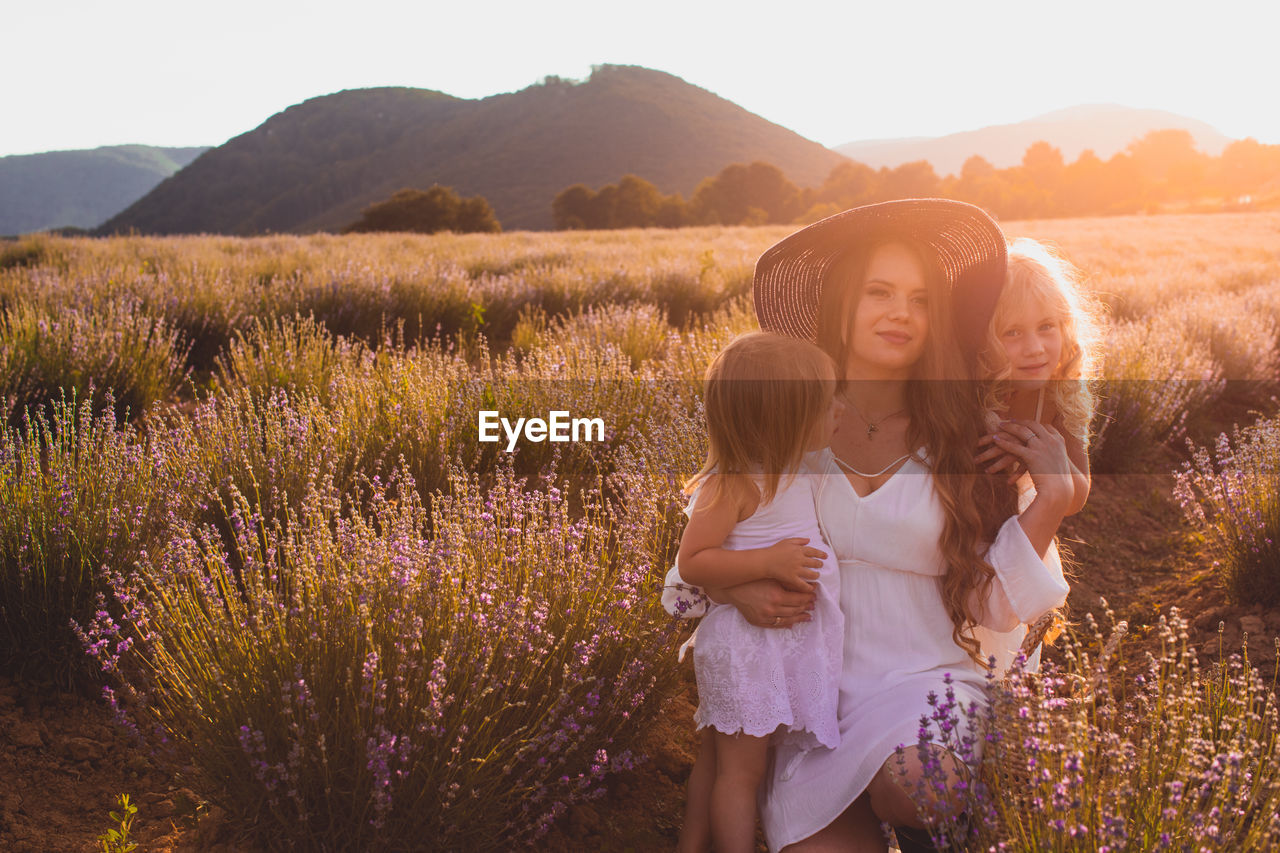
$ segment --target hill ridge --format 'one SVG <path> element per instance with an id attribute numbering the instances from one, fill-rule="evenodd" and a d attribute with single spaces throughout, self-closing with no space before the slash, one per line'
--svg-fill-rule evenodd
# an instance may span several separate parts
<path id="1" fill-rule="evenodd" d="M 928 160 L 939 175 L 958 174 L 965 160 L 974 155 L 981 156 L 998 169 L 1020 164 L 1022 155 L 1032 143 L 1043 140 L 1060 149 L 1066 161 L 1074 160 L 1086 148 L 1105 160 L 1152 130 L 1185 129 L 1191 133 L 1201 151 L 1217 156 L 1231 140 L 1204 121 L 1167 111 L 1104 103 L 1075 105 L 1035 116 L 1019 122 L 991 125 L 941 136 L 860 140 L 835 146 L 834 150 L 873 167 L 892 167 L 916 160 Z"/>
<path id="2" fill-rule="evenodd" d="M 208 150 L 207 146 L 186 147 L 123 144 L 100 146 L 90 149 L 70 149 L 0 157 L 0 234 L 16 234 L 62 227 L 93 228 L 143 196 L 167 177 L 178 171 Z"/>
<path id="3" fill-rule="evenodd" d="M 463 196 L 484 195 L 506 229 L 552 227 L 551 199 L 571 184 L 604 185 L 631 173 L 649 180 L 665 193 L 690 194 L 699 182 L 733 163 L 766 159 L 799 185 L 818 185 L 843 156 L 674 75 L 638 66 L 600 65 L 584 81 L 571 81 L 552 76 L 518 91 L 468 100 L 432 90 L 395 87 L 345 90 L 296 103 L 208 153 L 103 225 L 102 233 L 132 229 L 157 234 L 205 232 L 248 234 L 276 231 L 337 230 L 357 218 L 364 207 L 406 187 L 450 186 Z"/>

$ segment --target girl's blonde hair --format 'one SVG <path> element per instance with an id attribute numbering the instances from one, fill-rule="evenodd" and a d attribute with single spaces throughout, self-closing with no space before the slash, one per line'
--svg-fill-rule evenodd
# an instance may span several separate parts
<path id="1" fill-rule="evenodd" d="M 868 266 L 875 251 L 888 244 L 904 246 L 920 264 L 928 291 L 928 330 L 923 354 L 912 368 L 905 395 L 910 421 L 907 438 L 910 448 L 925 447 L 934 474 L 934 491 L 944 511 L 944 528 L 938 545 L 948 568 L 942 582 L 942 601 L 953 626 L 952 639 L 980 665 L 985 664 L 974 630 L 978 620 L 971 603 L 988 599 L 996 572 L 983 557 L 1000 526 L 1016 512 L 1016 494 L 1005 478 L 981 472 L 972 457 L 985 428 L 985 405 L 980 383 L 974 382 L 968 360 L 960 356 L 962 349 L 955 327 L 950 289 L 932 250 L 908 240 L 893 238 L 856 247 L 828 272 L 820 299 L 818 344 L 835 358 L 842 382 L 851 344 L 847 332 L 849 319 L 857 307 Z"/>
<path id="2" fill-rule="evenodd" d="M 820 420 L 827 415 L 834 393 L 835 369 L 830 357 L 813 343 L 766 332 L 750 332 L 733 339 L 712 361 L 704 376 L 704 405 L 709 447 L 705 464 L 685 485 L 688 495 L 712 472 L 723 476 L 721 482 L 738 488 L 755 490 L 761 503 L 768 503 L 776 493 L 783 475 L 797 471 L 808 442 Z M 749 477 L 737 475 L 762 474 L 761 488 L 756 490 Z"/>
<path id="3" fill-rule="evenodd" d="M 1010 396 L 1012 370 L 999 333 L 1009 325 L 1010 317 L 1032 303 L 1042 305 L 1060 324 L 1063 348 L 1060 361 L 1045 392 L 1062 416 L 1065 427 L 1088 447 L 1096 399 L 1089 380 L 1095 378 L 1097 368 L 1095 356 L 1105 313 L 1101 304 L 1083 292 L 1081 272 L 1050 247 L 1031 238 L 1017 238 L 1009 246 L 1007 279 L 986 334 L 984 346 L 979 358 L 979 368 L 983 378 L 988 380 L 988 403 L 991 410 L 1001 410 Z"/>

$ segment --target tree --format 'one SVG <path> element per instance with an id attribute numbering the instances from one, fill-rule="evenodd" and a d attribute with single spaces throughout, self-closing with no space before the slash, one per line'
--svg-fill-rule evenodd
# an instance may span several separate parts
<path id="1" fill-rule="evenodd" d="M 688 208 L 682 197 L 678 194 L 664 197 L 658 211 L 654 225 L 665 228 L 678 228 L 690 224 Z"/>
<path id="2" fill-rule="evenodd" d="M 553 218 L 558 229 L 606 229 L 636 227 L 679 227 L 688 223 L 685 201 L 677 194 L 665 197 L 651 182 L 631 174 L 625 176 L 615 185 L 606 185 L 597 192 L 579 183 L 561 191 L 552 202 Z"/>
<path id="3" fill-rule="evenodd" d="M 497 233 L 501 231 L 501 227 L 492 208 L 481 195 L 461 200 L 458 207 L 455 226 L 452 230 L 462 233 Z"/>
<path id="4" fill-rule="evenodd" d="M 628 173 L 618 182 L 614 199 L 612 226 L 617 228 L 638 227 L 648 227 L 656 224 L 664 200 L 662 194 L 653 183 Z"/>
<path id="5" fill-rule="evenodd" d="M 734 164 L 726 167 L 714 177 L 703 180 L 695 191 L 690 204 L 698 221 L 708 224 L 738 224 L 789 223 L 800 213 L 800 193 L 775 165 L 757 161 L 750 164 Z"/>
<path id="6" fill-rule="evenodd" d="M 1142 175 L 1132 157 L 1120 151 L 1111 157 L 1104 165 L 1102 178 L 1107 191 L 1105 208 L 1097 213 L 1114 214 L 1129 213 L 1141 210 L 1143 206 L 1145 185 Z"/>
<path id="7" fill-rule="evenodd" d="M 995 167 L 983 157 L 975 154 L 969 157 L 962 166 L 960 176 L 961 181 L 975 182 L 983 178 L 990 177 L 996 173 Z"/>
<path id="8" fill-rule="evenodd" d="M 1011 190 L 1008 178 L 1008 170 L 998 170 L 986 159 L 978 155 L 973 155 L 966 160 L 962 166 L 959 177 L 949 188 L 955 198 L 977 205 L 997 216 L 1007 217 L 1011 208 Z"/>
<path id="9" fill-rule="evenodd" d="M 1065 169 L 1063 184 L 1059 197 L 1060 212 L 1068 216 L 1077 216 L 1095 214 L 1106 209 L 1108 203 L 1110 189 L 1106 181 L 1106 164 L 1090 149 L 1086 149 Z"/>
<path id="10" fill-rule="evenodd" d="M 1022 160 L 1022 165 L 1028 172 L 1030 177 L 1039 185 L 1046 186 L 1060 179 L 1065 166 L 1061 150 L 1044 141 L 1037 141 L 1028 147 Z"/>
<path id="11" fill-rule="evenodd" d="M 855 161 L 847 161 L 839 164 L 831 171 L 818 192 L 816 202 L 820 204 L 830 204 L 836 206 L 837 211 L 858 206 L 867 203 L 875 197 L 878 180 L 876 171 L 865 164 Z"/>
<path id="12" fill-rule="evenodd" d="M 879 188 L 876 194 L 877 200 L 890 200 L 908 198 L 923 198 L 938 196 L 940 182 L 932 165 L 927 161 L 921 160 L 902 164 L 892 169 L 881 168 L 879 175 Z"/>
<path id="13" fill-rule="evenodd" d="M 1130 145 L 1128 151 L 1140 175 L 1150 186 L 1150 193 L 1155 200 L 1196 197 L 1202 193 L 1208 158 L 1196 149 L 1193 136 L 1185 129 L 1153 130 Z"/>
<path id="14" fill-rule="evenodd" d="M 1265 145 L 1252 138 L 1233 141 L 1224 150 L 1218 162 L 1218 182 L 1226 193 L 1233 198 L 1249 195 L 1255 195 L 1264 187 L 1280 178 L 1280 145 Z"/>
<path id="15" fill-rule="evenodd" d="M 591 223 L 593 202 L 595 194 L 591 189 L 582 184 L 575 184 L 560 192 L 552 202 L 553 217 L 556 228 L 564 230 L 575 229 L 583 229 L 594 227 Z"/>
<path id="16" fill-rule="evenodd" d="M 1060 150 L 1043 141 L 1037 141 L 1026 149 L 1021 165 L 1000 171 L 1004 185 L 1002 189 L 1002 215 L 1014 218 L 1022 218 L 1057 215 L 1059 203 L 1058 198 L 1065 168 Z"/>
<path id="17" fill-rule="evenodd" d="M 365 208 L 360 219 L 344 228 L 343 233 L 380 232 L 434 233 L 447 230 L 457 232 L 499 232 L 501 227 L 488 202 L 481 196 L 465 199 L 460 198 L 451 188 L 435 185 L 426 191 L 407 188 L 396 192 L 387 200 L 373 204 Z"/>

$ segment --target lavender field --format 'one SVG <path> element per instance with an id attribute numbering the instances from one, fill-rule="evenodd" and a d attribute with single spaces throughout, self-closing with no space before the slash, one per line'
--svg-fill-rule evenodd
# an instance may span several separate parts
<path id="1" fill-rule="evenodd" d="M 133 751 L 224 812 L 246 849 L 404 849 L 499 850 L 546 840 L 578 809 L 645 765 L 647 735 L 671 699 L 688 691 L 674 652 L 688 630 L 663 613 L 658 596 L 683 526 L 681 484 L 703 461 L 699 377 L 718 348 L 755 325 L 749 299 L 753 260 L 788 228 L 747 227 L 546 234 L 32 239 L 0 245 L 0 406 L 7 424 L 0 446 L 0 672 L 23 690 L 73 690 L 110 706 Z M 1262 850 L 1280 847 L 1280 763 L 1274 654 L 1237 637 L 1211 656 L 1188 634 L 1199 613 L 1168 611 L 1138 636 L 1101 604 L 1059 642 L 1043 672 L 993 683 L 990 710 L 958 709 L 939 696 L 938 715 L 990 714 L 984 773 L 970 789 L 969 825 L 935 824 L 938 838 L 965 850 Z M 1007 233 L 1057 242 L 1109 309 L 1093 456 L 1099 491 L 1159 475 L 1204 583 L 1274 636 L 1280 608 L 1280 214 L 1223 214 L 1006 223 Z M 604 420 L 602 441 L 522 443 L 516 453 L 476 437 L 480 410 L 526 415 L 560 410 Z M 17 816 L 0 820 L 0 840 L 36 844 Z M 1106 541 L 1074 549 L 1089 566 L 1107 563 Z M 89 834 L 69 849 L 96 849 Z"/>

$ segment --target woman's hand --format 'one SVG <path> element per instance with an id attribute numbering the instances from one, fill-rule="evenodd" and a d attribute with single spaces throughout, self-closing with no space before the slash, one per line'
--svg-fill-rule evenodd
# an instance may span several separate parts
<path id="1" fill-rule="evenodd" d="M 819 549 L 807 546 L 810 540 L 806 538 L 791 538 L 782 540 L 765 550 L 768 578 L 776 581 L 789 590 L 808 594 L 811 590 L 811 583 L 817 581 L 820 576 L 816 570 L 822 566 L 827 554 Z"/>
<path id="2" fill-rule="evenodd" d="M 1074 492 L 1073 467 L 1068 455 L 1064 438 L 1055 427 L 1030 420 L 1010 420 L 1001 423 L 999 429 L 992 438 L 996 447 L 1022 463 L 1030 474 L 1038 494 L 1060 499 L 1065 503 L 1069 503 Z"/>
<path id="3" fill-rule="evenodd" d="M 803 622 L 812 621 L 808 611 L 813 609 L 816 598 L 815 592 L 797 592 L 786 589 L 774 580 L 759 580 L 715 591 L 714 600 L 734 606 L 750 624 L 768 628 L 788 628 Z"/>
<path id="4" fill-rule="evenodd" d="M 994 438 L 995 444 L 1017 458 L 1026 465 L 1036 489 L 1036 497 L 1019 518 L 1019 522 L 1032 545 L 1040 556 L 1044 557 L 1073 499 L 1075 489 L 1072 478 L 1072 468 L 1063 437 L 1054 427 L 1031 421 L 1014 420 L 1002 423 Z"/>

